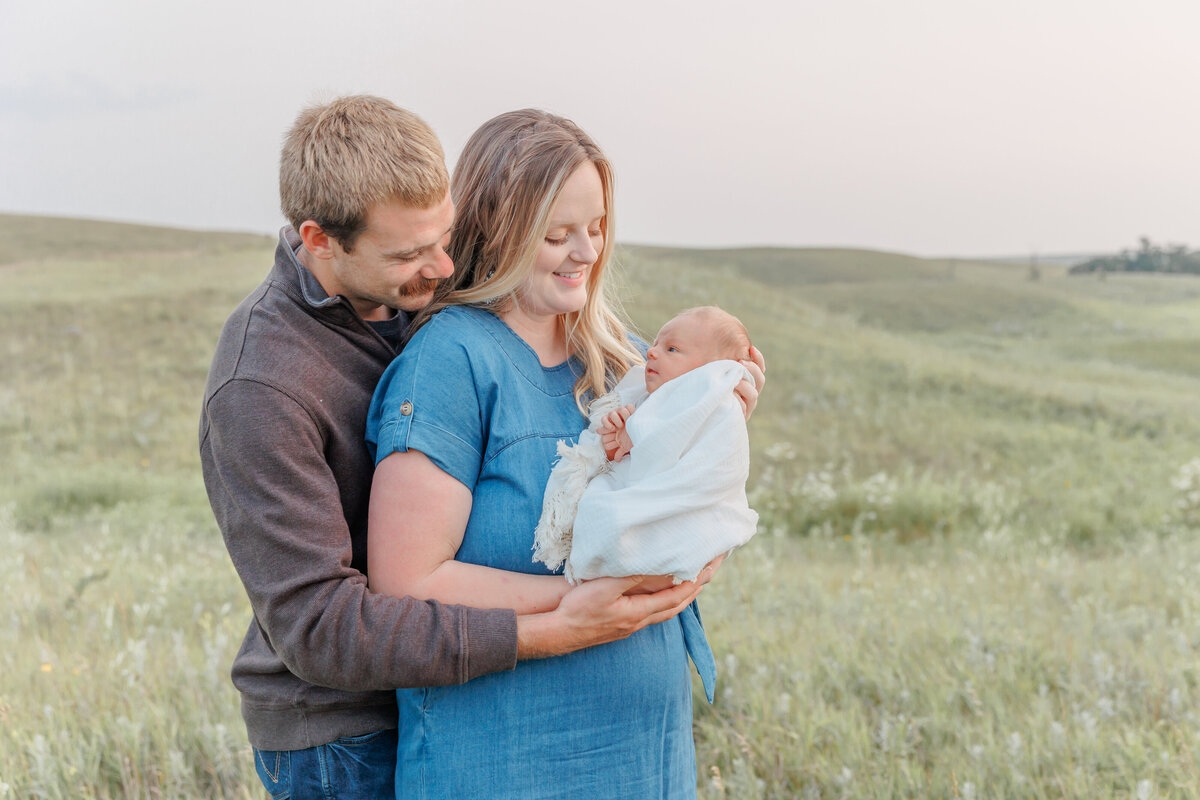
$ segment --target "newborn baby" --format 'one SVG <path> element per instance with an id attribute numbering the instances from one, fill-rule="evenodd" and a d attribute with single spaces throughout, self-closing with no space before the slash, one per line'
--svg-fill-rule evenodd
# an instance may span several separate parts
<path id="1" fill-rule="evenodd" d="M 747 506 L 745 489 L 750 457 L 744 415 L 732 388 L 749 374 L 738 361 L 749 357 L 750 341 L 743 324 L 727 312 L 712 306 L 686 310 L 664 325 L 646 355 L 646 366 L 632 368 L 614 390 L 591 405 L 591 424 L 573 447 L 559 442 L 560 459 L 551 474 L 544 497 L 542 517 L 535 532 L 534 559 L 554 569 L 562 566 L 569 581 L 630 574 L 671 575 L 676 580 L 692 580 L 710 560 L 746 542 L 755 531 L 758 515 Z"/>

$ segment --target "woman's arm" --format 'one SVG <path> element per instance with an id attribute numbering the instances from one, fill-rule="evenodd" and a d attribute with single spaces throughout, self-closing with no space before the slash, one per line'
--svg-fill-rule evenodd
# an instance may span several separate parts
<path id="1" fill-rule="evenodd" d="M 533 614 L 554 610 L 570 587 L 561 576 L 521 574 L 453 560 L 462 540 L 472 507 L 471 493 L 462 483 L 439 468 L 423 452 L 394 452 L 379 463 L 373 478 L 368 521 L 368 575 L 371 590 L 395 596 L 408 596 L 480 608 L 512 608 L 519 614 Z"/>

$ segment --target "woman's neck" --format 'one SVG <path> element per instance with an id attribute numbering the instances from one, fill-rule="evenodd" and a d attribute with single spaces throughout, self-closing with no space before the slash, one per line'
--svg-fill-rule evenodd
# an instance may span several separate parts
<path id="1" fill-rule="evenodd" d="M 547 367 L 557 366 L 567 360 L 570 354 L 567 348 L 565 331 L 561 317 L 556 315 L 538 316 L 526 314 L 518 305 L 514 304 L 498 315 L 502 320 L 523 340 L 531 347 L 537 355 L 542 366 Z"/>

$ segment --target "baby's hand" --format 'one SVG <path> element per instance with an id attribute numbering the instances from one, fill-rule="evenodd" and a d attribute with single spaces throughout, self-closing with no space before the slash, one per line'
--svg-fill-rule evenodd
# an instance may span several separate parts
<path id="1" fill-rule="evenodd" d="M 609 461 L 618 461 L 632 450 L 632 442 L 626 429 L 626 420 L 631 416 L 635 409 L 635 405 L 625 405 L 611 412 L 604 417 L 598 431 L 605 454 Z"/>

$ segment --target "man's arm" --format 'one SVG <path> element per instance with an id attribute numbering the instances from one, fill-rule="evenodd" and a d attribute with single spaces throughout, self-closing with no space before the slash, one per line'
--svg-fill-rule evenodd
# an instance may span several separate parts
<path id="1" fill-rule="evenodd" d="M 354 691 L 460 683 L 486 673 L 513 668 L 516 660 L 516 620 L 513 610 L 483 610 L 369 593 L 366 576 L 352 566 L 352 543 L 337 484 L 326 460 L 320 432 L 305 410 L 285 394 L 262 383 L 237 379 L 222 387 L 209 401 L 204 477 L 212 505 L 234 565 L 246 589 L 256 618 L 281 661 L 297 676 L 314 684 Z"/>

